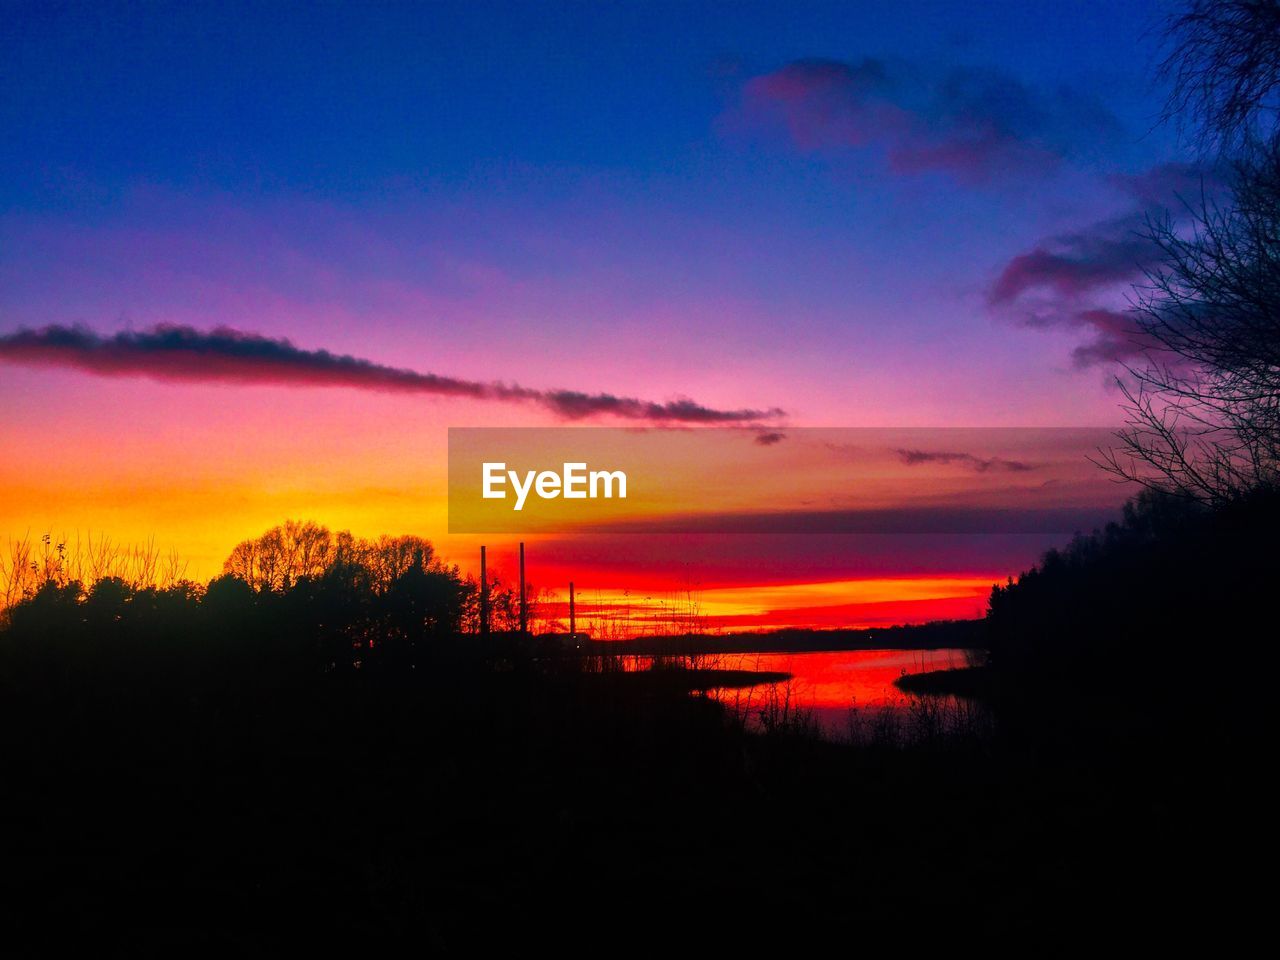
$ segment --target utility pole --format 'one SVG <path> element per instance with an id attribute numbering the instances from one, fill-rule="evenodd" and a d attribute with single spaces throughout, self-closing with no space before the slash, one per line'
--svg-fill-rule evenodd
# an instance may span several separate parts
<path id="1" fill-rule="evenodd" d="M 520 618 L 520 633 L 522 638 L 528 635 L 526 582 L 525 573 L 525 542 L 519 542 L 519 573 L 520 603 L 519 608 Z"/>
<path id="2" fill-rule="evenodd" d="M 570 581 L 569 586 L 569 608 L 570 630 L 570 641 L 576 644 L 576 627 L 574 582 Z"/>
<path id="3" fill-rule="evenodd" d="M 489 592 L 487 579 L 486 556 L 486 547 L 481 544 L 480 551 L 480 633 L 482 637 L 487 637 L 489 633 Z"/>

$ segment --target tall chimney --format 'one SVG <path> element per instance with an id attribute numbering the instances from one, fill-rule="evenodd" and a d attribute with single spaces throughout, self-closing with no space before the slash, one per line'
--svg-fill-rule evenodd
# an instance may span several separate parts
<path id="1" fill-rule="evenodd" d="M 520 616 L 520 633 L 523 638 L 528 634 L 527 612 L 527 601 L 525 571 L 525 543 L 519 542 L 519 574 L 520 604 L 519 608 Z"/>
<path id="2" fill-rule="evenodd" d="M 480 551 L 480 633 L 482 637 L 487 637 L 489 633 L 489 591 L 487 579 L 486 556 L 486 547 L 481 544 Z"/>

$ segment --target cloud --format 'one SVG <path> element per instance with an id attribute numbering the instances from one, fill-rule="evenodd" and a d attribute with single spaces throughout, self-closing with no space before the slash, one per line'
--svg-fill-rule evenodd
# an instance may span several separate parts
<path id="1" fill-rule="evenodd" d="M 144 377 L 159 381 L 307 387 L 337 387 L 534 404 L 544 407 L 563 419 L 574 420 L 600 416 L 665 423 L 723 424 L 746 423 L 775 419 L 784 414 L 779 408 L 724 410 L 710 408 L 684 398 L 661 402 L 567 390 L 538 390 L 511 384 L 467 380 L 387 366 L 365 359 L 318 350 L 302 350 L 290 341 L 220 326 L 206 333 L 187 326 L 161 325 L 146 331 L 100 335 L 86 328 L 55 325 L 0 335 L 0 360 L 32 366 L 68 368 L 107 377 Z"/>
<path id="2" fill-rule="evenodd" d="M 1150 220 L 1170 216 L 1176 223 L 1190 206 L 1213 201 L 1224 185 L 1215 172 L 1191 164 L 1166 163 L 1136 174 L 1114 175 L 1109 181 L 1126 196 L 1128 209 L 1118 215 L 1094 222 L 1083 229 L 1047 238 L 1007 261 L 986 292 L 989 308 L 1009 315 L 1022 325 L 1035 328 L 1077 329 L 1091 332 L 1092 339 L 1072 350 L 1072 364 L 1078 368 L 1135 357 L 1155 347 L 1144 335 L 1128 302 L 1133 287 L 1142 283 L 1161 260 L 1161 248 L 1148 236 Z"/>
<path id="3" fill-rule="evenodd" d="M 992 471 L 1015 472 L 1029 472 L 1039 468 L 1035 465 L 1029 464 L 1021 461 L 1009 460 L 996 457 L 984 458 L 969 453 L 959 452 L 937 452 L 908 449 L 896 449 L 896 453 L 901 461 L 909 467 L 927 463 L 960 464 L 980 473 Z"/>
<path id="4" fill-rule="evenodd" d="M 754 443 L 763 446 L 771 446 L 779 443 L 786 439 L 787 434 L 779 432 L 759 432 L 754 439 Z"/>
<path id="5" fill-rule="evenodd" d="M 989 307 L 1012 316 L 1019 325 L 1041 329 L 1070 329 L 1090 332 L 1092 338 L 1072 351 L 1072 363 L 1078 369 L 1137 356 L 1149 348 L 1127 299 L 1134 285 L 1141 283 L 1161 255 L 1158 246 L 1139 233 L 1144 222 L 1134 215 L 1101 222 L 1083 231 L 1046 240 L 1028 252 L 1015 256 L 1006 264 L 987 292 Z"/>
<path id="6" fill-rule="evenodd" d="M 998 276 L 988 293 L 988 302 L 995 306 L 1007 305 L 1030 293 L 1040 292 L 1050 294 L 1057 300 L 1078 298 L 1095 290 L 1138 279 L 1158 255 L 1159 251 L 1155 244 L 1136 232 L 1140 225 L 1127 219 L 1098 224 L 1083 232 L 1057 237 L 1011 259 Z"/>
<path id="7" fill-rule="evenodd" d="M 1143 210 L 1155 212 L 1171 206 L 1197 202 L 1201 197 L 1215 196 L 1223 187 L 1223 178 L 1219 171 L 1199 164 L 1174 161 L 1162 163 L 1135 174 L 1114 174 L 1109 178 L 1112 184 L 1135 200 Z"/>
<path id="8" fill-rule="evenodd" d="M 670 557 L 677 556 L 697 570 L 701 587 L 786 584 L 886 576 L 954 574 L 955 570 L 990 572 L 994 581 L 1002 578 L 1004 570 L 1026 568 L 1058 541 L 1058 533 L 992 536 L 986 531 L 970 535 L 909 533 L 898 536 L 889 534 L 861 536 L 854 542 L 844 533 L 806 532 L 790 535 L 741 533 L 735 537 L 690 537 L 683 533 L 630 536 L 626 550 L 617 550 L 616 537 L 577 534 L 540 540 L 540 572 L 547 582 L 566 582 L 587 567 L 618 582 L 632 584 L 632 598 L 670 590 Z M 1091 529 L 1109 519 L 1103 516 L 1098 524 L 1083 524 L 1072 529 Z M 771 558 L 769 565 L 758 562 L 763 555 Z"/>
<path id="9" fill-rule="evenodd" d="M 1154 346 L 1145 332 L 1141 329 L 1133 312 L 1095 308 L 1077 312 L 1075 319 L 1078 325 L 1090 329 L 1095 337 L 1089 342 L 1076 347 L 1072 353 L 1073 364 L 1078 368 L 1084 368 L 1107 362 L 1122 362 L 1149 352 Z"/>
<path id="10" fill-rule="evenodd" d="M 622 533 L 655 535 L 680 533 L 719 534 L 863 534 L 867 535 L 924 534 L 950 535 L 1070 533 L 1097 528 L 1114 516 L 1115 506 L 1020 506 L 998 507 L 957 505 L 916 506 L 858 509 L 740 511 L 654 515 L 638 518 L 605 519 L 575 527 L 574 532 L 581 535 Z"/>
<path id="11" fill-rule="evenodd" d="M 1044 173 L 1090 145 L 1114 137 L 1121 125 L 1099 101 L 1064 89 L 1049 93 L 1039 91 L 1000 71 L 968 67 L 952 68 L 939 78 L 917 66 L 868 58 L 855 62 L 815 59 L 794 61 L 773 72 L 752 78 L 744 86 L 744 106 L 749 117 L 780 119 L 800 150 L 876 147 L 883 151 L 891 172 L 908 175 L 940 170 L 966 183 L 980 183 L 1012 171 Z"/>

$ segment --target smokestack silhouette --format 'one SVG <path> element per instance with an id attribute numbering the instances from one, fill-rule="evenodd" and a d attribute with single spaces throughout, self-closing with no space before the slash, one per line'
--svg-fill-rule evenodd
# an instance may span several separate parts
<path id="1" fill-rule="evenodd" d="M 525 545 L 522 541 L 519 545 L 519 556 L 520 618 L 520 633 L 522 637 L 527 637 L 528 633 L 527 612 L 527 600 L 525 570 Z"/>
<path id="2" fill-rule="evenodd" d="M 487 637 L 489 633 L 489 594 L 487 578 L 486 557 L 486 547 L 481 544 L 480 551 L 480 632 L 482 637 Z"/>

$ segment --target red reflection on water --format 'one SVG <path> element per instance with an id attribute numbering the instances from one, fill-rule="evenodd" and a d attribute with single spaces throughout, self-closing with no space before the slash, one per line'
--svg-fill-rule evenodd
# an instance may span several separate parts
<path id="1" fill-rule="evenodd" d="M 930 650 L 867 650 L 791 653 L 750 653 L 717 655 L 709 665 L 721 669 L 788 673 L 792 679 L 785 684 L 765 685 L 744 689 L 716 689 L 711 695 L 748 713 L 784 686 L 792 708 L 811 711 L 821 727 L 829 731 L 840 731 L 848 724 L 850 708 L 879 709 L 904 706 L 909 698 L 892 684 L 901 675 L 936 670 L 961 668 L 969 665 L 972 651 L 960 649 Z"/>
<path id="2" fill-rule="evenodd" d="M 780 672 L 791 674 L 793 692 L 802 698 L 806 707 L 847 708 L 856 700 L 857 706 L 872 706 L 904 702 L 904 696 L 892 683 L 904 674 L 963 667 L 968 664 L 969 651 L 957 649 L 933 650 L 865 650 L 797 653 L 730 654 L 718 655 L 715 666 L 722 669 Z"/>

